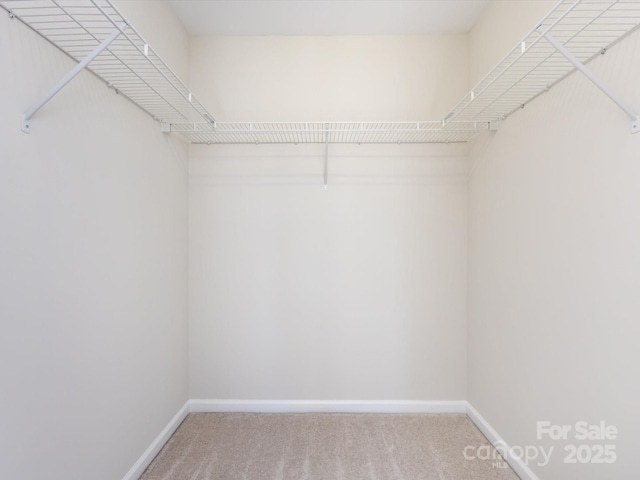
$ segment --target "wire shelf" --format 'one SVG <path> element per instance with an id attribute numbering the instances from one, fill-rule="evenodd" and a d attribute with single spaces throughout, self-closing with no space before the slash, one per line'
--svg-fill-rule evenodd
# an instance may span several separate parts
<path id="1" fill-rule="evenodd" d="M 418 143 L 461 143 L 469 141 L 482 128 L 487 129 L 486 125 L 469 122 L 452 122 L 443 126 L 442 122 L 338 122 L 258 123 L 240 122 L 230 123 L 218 122 L 213 125 L 204 123 L 189 124 L 185 123 L 171 125 L 171 131 L 181 134 L 194 144 L 231 144 L 318 143 L 387 144 L 397 143 L 401 144 Z"/>
<path id="2" fill-rule="evenodd" d="M 214 121 L 213 117 L 195 97 L 189 89 L 135 29 L 126 20 L 109 0 L 0 0 L 0 6 L 79 63 L 116 29 L 120 29 L 123 33 L 86 67 L 111 87 L 131 100 L 155 119 L 161 122 Z"/>
<path id="3" fill-rule="evenodd" d="M 118 30 L 122 33 L 86 67 L 111 87 L 127 97 L 160 122 L 171 125 L 170 130 L 180 134 L 195 144 L 310 143 L 456 143 L 470 141 L 481 129 L 494 128 L 494 122 L 505 118 L 573 72 L 576 68 L 542 35 L 549 34 L 574 55 L 579 62 L 587 63 L 640 26 L 640 0 L 563 0 L 460 101 L 442 121 L 398 122 L 283 122 L 279 123 L 217 122 L 179 78 L 108 0 L 0 0 L 0 6 L 79 63 Z M 640 116 L 633 127 L 640 132 Z"/>
<path id="4" fill-rule="evenodd" d="M 562 44 L 582 63 L 587 63 L 636 29 L 640 24 L 640 2 L 636 0 L 563 0 L 558 3 L 541 22 L 482 79 L 452 110 L 445 118 L 449 120 L 482 121 L 502 120 L 563 79 L 575 70 L 574 66 L 555 48 L 545 40 L 540 32 L 549 33 Z"/>

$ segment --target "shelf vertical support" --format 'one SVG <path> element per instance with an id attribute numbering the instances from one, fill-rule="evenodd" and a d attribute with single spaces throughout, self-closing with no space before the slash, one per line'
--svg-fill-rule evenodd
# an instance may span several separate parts
<path id="1" fill-rule="evenodd" d="M 612 92 L 581 62 L 559 42 L 547 31 L 543 30 L 541 25 L 535 30 L 541 35 L 577 69 L 582 73 L 597 87 L 606 95 L 621 109 L 631 118 L 631 133 L 640 133 L 640 115 L 632 109 Z"/>
<path id="2" fill-rule="evenodd" d="M 324 189 L 327 190 L 328 188 L 328 156 L 329 134 L 329 124 L 325 124 L 325 147 L 324 170 Z"/>
<path id="3" fill-rule="evenodd" d="M 99 45 L 81 61 L 62 79 L 41 99 L 30 107 L 22 116 L 21 128 L 23 132 L 30 133 L 30 119 L 59 92 L 76 76 L 83 70 L 101 53 L 115 40 L 121 35 L 128 24 L 122 23 Z"/>

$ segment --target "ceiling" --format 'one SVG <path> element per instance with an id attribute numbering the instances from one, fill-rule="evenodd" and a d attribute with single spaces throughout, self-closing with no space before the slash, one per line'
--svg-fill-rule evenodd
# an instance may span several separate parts
<path id="1" fill-rule="evenodd" d="M 171 5 L 191 35 L 408 35 L 452 33 L 466 33 L 474 24 L 489 0 L 170 0 Z"/>

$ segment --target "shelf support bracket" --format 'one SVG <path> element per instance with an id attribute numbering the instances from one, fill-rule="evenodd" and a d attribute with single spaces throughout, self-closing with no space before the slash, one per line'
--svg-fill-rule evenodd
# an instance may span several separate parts
<path id="1" fill-rule="evenodd" d="M 583 74 L 597 87 L 606 95 L 621 109 L 631 118 L 631 133 L 640 133 L 640 115 L 631 108 L 616 95 L 612 92 L 581 62 L 559 42 L 547 31 L 545 31 L 541 25 L 535 30 L 542 36 L 577 69 Z"/>
<path id="2" fill-rule="evenodd" d="M 328 188 L 328 156 L 329 134 L 329 124 L 325 124 L 325 146 L 324 169 L 324 189 L 327 190 Z"/>
<path id="3" fill-rule="evenodd" d="M 97 47 L 81 61 L 43 97 L 36 103 L 31 106 L 21 117 L 21 128 L 23 132 L 30 133 L 31 126 L 29 120 L 76 76 L 84 69 L 115 40 L 117 39 L 127 26 L 127 23 L 122 23 Z"/>

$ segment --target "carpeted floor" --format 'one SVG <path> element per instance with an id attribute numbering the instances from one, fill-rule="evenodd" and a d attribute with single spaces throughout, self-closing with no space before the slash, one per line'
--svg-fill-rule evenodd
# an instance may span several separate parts
<path id="1" fill-rule="evenodd" d="M 487 445 L 487 440 L 465 415 L 319 414 L 222 414 L 206 413 L 189 415 L 143 475 L 140 480 L 393 480 L 518 480 L 517 475 L 501 460 L 466 460 L 463 454 L 465 447 Z"/>

